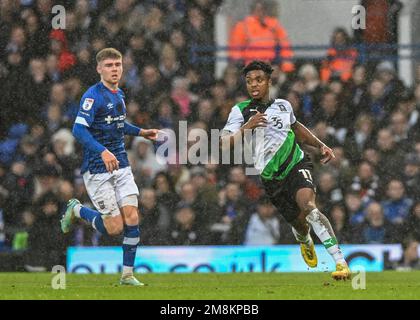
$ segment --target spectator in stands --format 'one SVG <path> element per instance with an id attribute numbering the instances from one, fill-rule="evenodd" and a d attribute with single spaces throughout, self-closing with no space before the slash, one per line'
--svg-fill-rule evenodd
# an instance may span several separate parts
<path id="1" fill-rule="evenodd" d="M 365 98 L 367 91 L 368 86 L 367 81 L 367 76 L 366 67 L 360 64 L 354 66 L 354 70 L 352 74 L 352 79 L 348 82 L 349 100 L 351 104 L 351 110 L 355 113 L 356 117 L 362 110 L 362 106 L 361 104 Z"/>
<path id="2" fill-rule="evenodd" d="M 366 161 L 362 161 L 359 165 L 357 169 L 357 175 L 353 177 L 350 188 L 354 191 L 359 193 L 363 203 L 367 203 L 377 198 L 378 196 L 379 181 L 379 177 L 375 173 L 375 171 L 373 167 L 370 163 Z"/>
<path id="3" fill-rule="evenodd" d="M 356 162 L 361 160 L 363 151 L 374 144 L 374 138 L 373 134 L 374 128 L 374 118 L 366 114 L 362 113 L 357 118 L 355 123 L 354 130 L 350 130 L 346 137 L 345 144 L 346 155 L 351 161 Z"/>
<path id="4" fill-rule="evenodd" d="M 168 244 L 171 245 L 198 245 L 203 244 L 207 242 L 200 228 L 196 223 L 196 215 L 194 210 L 190 207 L 187 206 L 178 208 L 175 213 L 175 218 L 174 225 L 169 229 Z"/>
<path id="5" fill-rule="evenodd" d="M 54 154 L 51 153 L 46 155 L 43 159 L 49 159 L 46 161 L 52 161 L 49 163 L 44 165 L 38 169 L 35 173 L 36 188 L 33 198 L 34 196 L 35 201 L 45 194 L 50 193 L 55 193 L 57 189 L 61 173 L 61 169 L 58 164 Z"/>
<path id="6" fill-rule="evenodd" d="M 57 163 L 60 167 L 62 176 L 65 179 L 71 180 L 74 174 L 74 171 L 79 167 L 78 159 L 75 154 L 75 149 L 74 144 L 75 140 L 69 129 L 63 129 L 58 130 L 52 137 L 51 142 L 52 146 L 52 150 L 57 158 Z"/>
<path id="7" fill-rule="evenodd" d="M 190 6 L 187 10 L 187 18 L 183 26 L 183 32 L 186 37 L 188 51 L 193 53 L 193 58 L 191 62 L 196 70 L 201 70 L 203 80 L 206 84 L 210 84 L 212 80 L 208 73 L 214 69 L 214 62 L 205 59 L 208 53 L 193 52 L 194 50 L 206 48 L 206 49 L 214 47 L 214 39 L 211 27 L 208 23 L 200 8 L 196 6 Z M 200 58 L 204 58 L 204 60 L 200 60 Z"/>
<path id="8" fill-rule="evenodd" d="M 123 67 L 124 71 L 121 83 L 122 86 L 126 87 L 129 92 L 130 96 L 134 96 L 137 95 L 140 89 L 140 79 L 138 67 L 134 62 L 134 58 L 133 57 L 132 52 L 127 50 L 123 57 Z"/>
<path id="9" fill-rule="evenodd" d="M 10 172 L 7 173 L 4 178 L 3 185 L 8 192 L 5 207 L 5 213 L 4 218 L 6 225 L 14 226 L 19 220 L 18 214 L 23 211 L 26 207 L 31 205 L 35 187 L 34 177 L 30 173 L 27 167 L 27 164 L 23 162 L 13 162 L 10 168 Z"/>
<path id="10" fill-rule="evenodd" d="M 406 186 L 407 196 L 415 201 L 420 200 L 420 157 L 413 153 L 406 156 L 405 163 L 404 171 L 403 180 Z"/>
<path id="11" fill-rule="evenodd" d="M 320 75 L 321 75 L 321 79 L 325 84 L 333 77 L 338 77 L 345 82 L 349 80 L 352 76 L 352 70 L 357 58 L 357 50 L 350 45 L 352 45 L 350 37 L 344 28 L 338 28 L 334 30 L 331 40 L 331 46 L 328 50 L 327 55 L 327 59 L 324 61 L 322 63 Z"/>
<path id="12" fill-rule="evenodd" d="M 152 114 L 152 118 L 156 121 L 159 128 L 166 129 L 164 128 L 170 129 L 178 133 L 178 126 L 180 118 L 179 106 L 175 102 L 170 96 L 162 95 L 154 101 L 155 108 L 155 112 Z"/>
<path id="13" fill-rule="evenodd" d="M 251 202 L 255 202 L 257 200 L 261 197 L 262 191 L 260 187 L 251 177 L 246 175 L 243 167 L 239 166 L 234 166 L 236 167 L 231 168 L 229 174 L 229 182 L 232 183 L 238 184 L 244 195 L 246 200 Z"/>
<path id="14" fill-rule="evenodd" d="M 308 121 L 312 117 L 313 113 L 315 107 L 319 105 L 321 99 L 322 93 L 322 89 L 318 71 L 313 64 L 304 64 L 299 70 L 298 74 L 300 79 L 304 82 L 305 90 L 302 96 L 302 112 L 305 120 Z"/>
<path id="15" fill-rule="evenodd" d="M 159 69 L 164 79 L 170 83 L 177 77 L 185 76 L 186 70 L 182 68 L 178 61 L 175 49 L 169 44 L 163 45 L 159 60 Z"/>
<path id="16" fill-rule="evenodd" d="M 332 145 L 332 149 L 335 155 L 335 158 L 329 161 L 325 166 L 325 170 L 331 173 L 337 181 L 337 185 L 343 190 L 347 188 L 353 176 L 353 167 L 351 162 L 345 156 L 343 147 L 339 145 L 335 146 Z"/>
<path id="17" fill-rule="evenodd" d="M 80 80 L 84 87 L 88 87 L 97 82 L 98 81 L 97 77 L 97 73 L 95 67 L 94 59 L 92 51 L 88 46 L 77 51 L 77 63 L 71 72 Z"/>
<path id="18" fill-rule="evenodd" d="M 40 110 L 43 110 L 49 96 L 51 80 L 49 78 L 46 72 L 46 64 L 44 59 L 30 59 L 29 68 L 29 77 L 21 78 L 22 83 L 17 85 L 17 87 L 25 88 L 24 92 L 21 92 L 22 105 L 15 111 L 19 111 L 19 115 L 18 120 L 30 124 L 42 122 Z M 36 95 L 32 94 L 36 91 Z"/>
<path id="19" fill-rule="evenodd" d="M 366 206 L 370 203 L 363 204 L 362 199 L 359 193 L 359 192 L 350 189 L 345 195 L 345 206 L 346 212 L 350 225 L 354 226 L 358 224 L 360 224 L 364 222 L 366 217 L 365 216 L 366 212 L 365 210 Z"/>
<path id="20" fill-rule="evenodd" d="M 139 211 L 140 215 L 141 241 L 143 245 L 163 245 L 167 243 L 166 234 L 173 221 L 171 214 L 168 209 L 157 202 L 155 189 L 145 188 L 141 190 Z"/>
<path id="21" fill-rule="evenodd" d="M 411 140 L 409 136 L 409 129 L 410 129 L 407 117 L 404 113 L 400 111 L 395 111 L 390 117 L 390 124 L 389 129 L 390 129 L 396 143 L 400 148 L 406 152 L 411 149 Z"/>
<path id="22" fill-rule="evenodd" d="M 393 224 L 403 224 L 405 220 L 409 216 L 410 209 L 413 204 L 413 200 L 406 197 L 404 184 L 399 180 L 392 180 L 388 183 L 386 197 L 382 204 L 383 209 L 385 218 Z"/>
<path id="23" fill-rule="evenodd" d="M 182 77 L 178 77 L 173 79 L 172 84 L 171 97 L 174 102 L 178 105 L 180 113 L 180 118 L 185 119 L 191 114 L 192 110 L 192 105 L 197 101 L 197 97 L 189 91 L 189 84 L 187 79 Z"/>
<path id="24" fill-rule="evenodd" d="M 271 61 L 274 64 L 279 64 L 282 71 L 288 73 L 294 71 L 295 66 L 292 60 L 293 56 L 293 52 L 290 47 L 290 43 L 285 29 L 277 18 L 269 15 L 266 4 L 262 0 L 258 0 L 253 2 L 251 9 L 251 14 L 240 21 L 233 27 L 230 34 L 229 43 L 230 50 L 229 55 L 230 59 L 246 64 L 255 59 Z"/>
<path id="25" fill-rule="evenodd" d="M 40 165 L 41 164 L 39 160 L 38 154 L 40 151 L 41 147 L 37 141 L 30 135 L 26 135 L 21 139 L 20 143 L 19 148 L 16 152 L 14 157 L 14 161 L 21 161 L 26 163 L 30 163 L 34 166 L 36 167 Z"/>
<path id="26" fill-rule="evenodd" d="M 389 61 L 383 61 L 377 65 L 376 70 L 376 75 L 377 79 L 381 81 L 384 85 L 384 93 L 383 97 L 386 108 L 386 119 L 388 119 L 391 114 L 395 109 L 397 104 L 398 99 L 403 95 L 404 90 L 404 86 L 402 82 L 398 79 L 396 71 L 393 63 Z"/>
<path id="27" fill-rule="evenodd" d="M 175 211 L 176 204 L 179 202 L 179 196 L 175 191 L 173 183 L 170 177 L 166 172 L 162 171 L 162 172 L 157 173 L 155 177 L 152 185 L 156 192 L 157 199 L 158 203 L 162 205 L 171 212 Z"/>
<path id="28" fill-rule="evenodd" d="M 378 173 L 381 177 L 382 181 L 387 182 L 391 179 L 395 177 L 401 177 L 402 175 L 403 168 L 402 164 L 404 163 L 403 149 L 396 143 L 395 138 L 392 133 L 390 129 L 382 129 L 378 132 L 377 139 L 377 146 L 379 153 L 380 159 L 377 168 Z"/>
<path id="29" fill-rule="evenodd" d="M 385 98 L 385 86 L 383 82 L 377 79 L 375 79 L 369 84 L 367 93 L 364 97 L 360 103 L 360 109 L 359 107 L 360 112 L 368 113 L 369 114 L 382 124 L 387 112 L 389 112 L 389 106 L 386 105 Z"/>
<path id="30" fill-rule="evenodd" d="M 36 202 L 35 221 L 29 230 L 28 249 L 26 259 L 27 270 L 29 271 L 34 270 L 30 267 L 40 267 L 39 271 L 47 271 L 56 265 L 65 265 L 65 251 L 66 243 L 64 238 L 60 229 L 59 221 L 61 217 L 59 210 L 59 200 L 53 193 L 46 193 Z"/>
<path id="31" fill-rule="evenodd" d="M 337 185 L 337 181 L 333 175 L 333 174 L 327 171 L 323 171 L 319 176 L 317 180 L 317 202 L 318 200 L 317 206 L 322 212 L 326 212 L 327 214 L 331 211 L 333 206 L 343 200 L 343 195 L 341 189 Z"/>
<path id="32" fill-rule="evenodd" d="M 376 202 L 372 202 L 367 208 L 366 218 L 365 222 L 356 228 L 353 237 L 352 241 L 355 243 L 378 244 L 385 243 L 390 243 L 399 242 L 399 237 L 397 237 L 398 233 L 395 229 L 386 219 L 383 213 L 383 210 L 380 204 Z"/>
<path id="33" fill-rule="evenodd" d="M 49 36 L 50 38 L 50 47 L 51 53 L 57 56 L 58 62 L 58 70 L 62 73 L 71 69 L 76 63 L 76 56 L 69 50 L 66 35 L 63 30 L 55 29 L 57 30 L 52 30 Z"/>
<path id="34" fill-rule="evenodd" d="M 162 93 L 162 88 L 166 88 L 169 84 L 163 80 L 161 75 L 157 67 L 153 64 L 149 64 L 144 67 L 141 76 L 141 86 L 139 94 L 137 99 L 141 105 L 145 107 L 144 109 L 147 113 L 152 111 L 152 100 Z"/>
<path id="35" fill-rule="evenodd" d="M 196 212 L 197 220 L 201 225 L 207 225 L 214 222 L 217 218 L 220 211 L 218 203 L 217 204 L 218 198 L 216 186 L 209 183 L 208 176 L 206 169 L 202 167 L 195 167 L 190 170 L 190 180 L 194 188 L 197 192 L 197 203 L 199 212 Z"/>
<path id="36" fill-rule="evenodd" d="M 346 112 L 339 103 L 338 98 L 336 94 L 332 92 L 328 92 L 323 95 L 320 106 L 320 108 L 317 108 L 314 113 L 314 118 L 316 122 L 325 121 L 334 133 L 335 138 L 339 141 L 343 141 L 347 132 L 346 125 L 348 121 L 346 117 Z"/>
<path id="37" fill-rule="evenodd" d="M 245 225 L 245 232 L 243 236 L 243 242 L 241 241 L 244 245 L 274 245 L 280 243 L 280 221 L 276 214 L 276 210 L 272 204 L 271 204 L 270 200 L 264 197 L 258 203 L 256 212 L 251 215 L 248 222 Z"/>
<path id="38" fill-rule="evenodd" d="M 219 229 L 222 233 L 219 239 L 219 243 L 225 243 L 228 239 L 228 233 L 227 233 L 230 229 L 232 224 L 235 219 L 241 219 L 247 216 L 250 209 L 249 204 L 245 199 L 241 197 L 242 193 L 240 189 L 238 184 L 232 183 L 228 183 L 219 193 L 219 205 L 221 208 L 220 214 L 216 221 L 219 225 Z"/>
<path id="39" fill-rule="evenodd" d="M 141 186 L 150 186 L 157 173 L 162 171 L 166 171 L 166 166 L 165 159 L 156 154 L 153 148 L 153 144 L 148 140 L 141 137 L 136 137 L 132 143 L 133 159 L 134 163 L 132 165 L 133 170 L 137 184 Z"/>
<path id="40" fill-rule="evenodd" d="M 347 216 L 346 211 L 342 204 L 335 204 L 331 209 L 329 213 L 330 220 L 335 234 L 337 239 L 341 243 L 351 243 L 351 238 L 352 236 L 351 231 L 351 227 L 349 224 L 349 220 Z"/>

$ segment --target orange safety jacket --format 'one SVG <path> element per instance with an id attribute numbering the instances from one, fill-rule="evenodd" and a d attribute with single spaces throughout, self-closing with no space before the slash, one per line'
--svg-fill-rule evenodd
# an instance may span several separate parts
<path id="1" fill-rule="evenodd" d="M 335 75 L 339 76 L 342 81 L 347 81 L 351 78 L 352 74 L 352 70 L 353 66 L 356 61 L 357 57 L 357 50 L 352 48 L 347 49 L 343 50 L 338 50 L 334 48 L 329 48 L 327 54 L 329 59 L 323 61 L 320 72 L 320 77 L 323 82 L 328 82 L 331 76 Z"/>
<path id="2" fill-rule="evenodd" d="M 277 19 L 272 17 L 265 17 L 262 22 L 255 16 L 248 16 L 243 20 L 239 21 L 231 30 L 229 41 L 229 57 L 234 60 L 242 60 L 245 64 L 256 59 L 274 62 L 279 59 L 282 71 L 285 72 L 290 72 L 294 70 L 294 65 L 292 61 L 293 55 L 287 35 L 285 30 Z"/>

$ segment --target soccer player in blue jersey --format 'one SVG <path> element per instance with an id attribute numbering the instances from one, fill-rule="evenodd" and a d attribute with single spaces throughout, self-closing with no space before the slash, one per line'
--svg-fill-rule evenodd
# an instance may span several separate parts
<path id="1" fill-rule="evenodd" d="M 121 53 L 113 48 L 107 48 L 100 51 L 96 56 L 97 64 L 97 70 L 102 80 L 88 89 L 81 99 L 79 111 L 73 127 L 73 133 L 77 140 L 83 145 L 84 153 L 81 171 L 89 197 L 97 210 L 82 206 L 78 199 L 71 199 L 61 221 L 61 226 L 63 233 L 68 233 L 75 218 L 80 218 L 88 222 L 101 233 L 113 236 L 124 232 L 123 249 L 123 271 L 119 284 L 139 286 L 144 285 L 134 277 L 133 267 L 140 236 L 138 210 L 138 192 L 128 160 L 124 144 L 124 135 L 141 136 L 152 141 L 157 139 L 158 129 L 141 129 L 128 123 L 126 119 L 126 109 L 123 92 L 118 86 L 123 70 Z"/>

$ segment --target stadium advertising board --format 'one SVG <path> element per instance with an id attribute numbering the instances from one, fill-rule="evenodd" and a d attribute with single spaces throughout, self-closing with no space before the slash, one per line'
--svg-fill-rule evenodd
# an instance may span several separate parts
<path id="1" fill-rule="evenodd" d="M 334 262 L 322 246 L 317 246 L 317 251 L 319 263 L 317 268 L 308 270 L 300 255 L 300 247 L 295 245 L 281 245 L 277 246 L 200 246 L 178 247 L 141 247 L 135 261 L 135 272 L 144 273 L 163 273 L 218 272 L 222 273 L 233 272 L 328 272 L 335 270 Z M 67 255 L 67 271 L 74 273 L 115 273 L 120 272 L 122 267 L 121 262 L 122 249 L 118 247 L 69 247 Z M 400 259 L 401 255 L 401 245 L 342 245 L 341 247 L 350 266 L 353 270 L 362 269 L 366 271 L 383 271 L 385 261 Z"/>

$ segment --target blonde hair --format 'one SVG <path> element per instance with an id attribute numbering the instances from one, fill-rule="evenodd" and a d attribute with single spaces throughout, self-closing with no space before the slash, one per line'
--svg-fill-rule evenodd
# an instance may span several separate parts
<path id="1" fill-rule="evenodd" d="M 122 59 L 122 55 L 121 52 L 114 48 L 105 48 L 103 49 L 97 53 L 96 58 L 97 63 L 99 63 L 104 60 L 107 59 Z"/>

